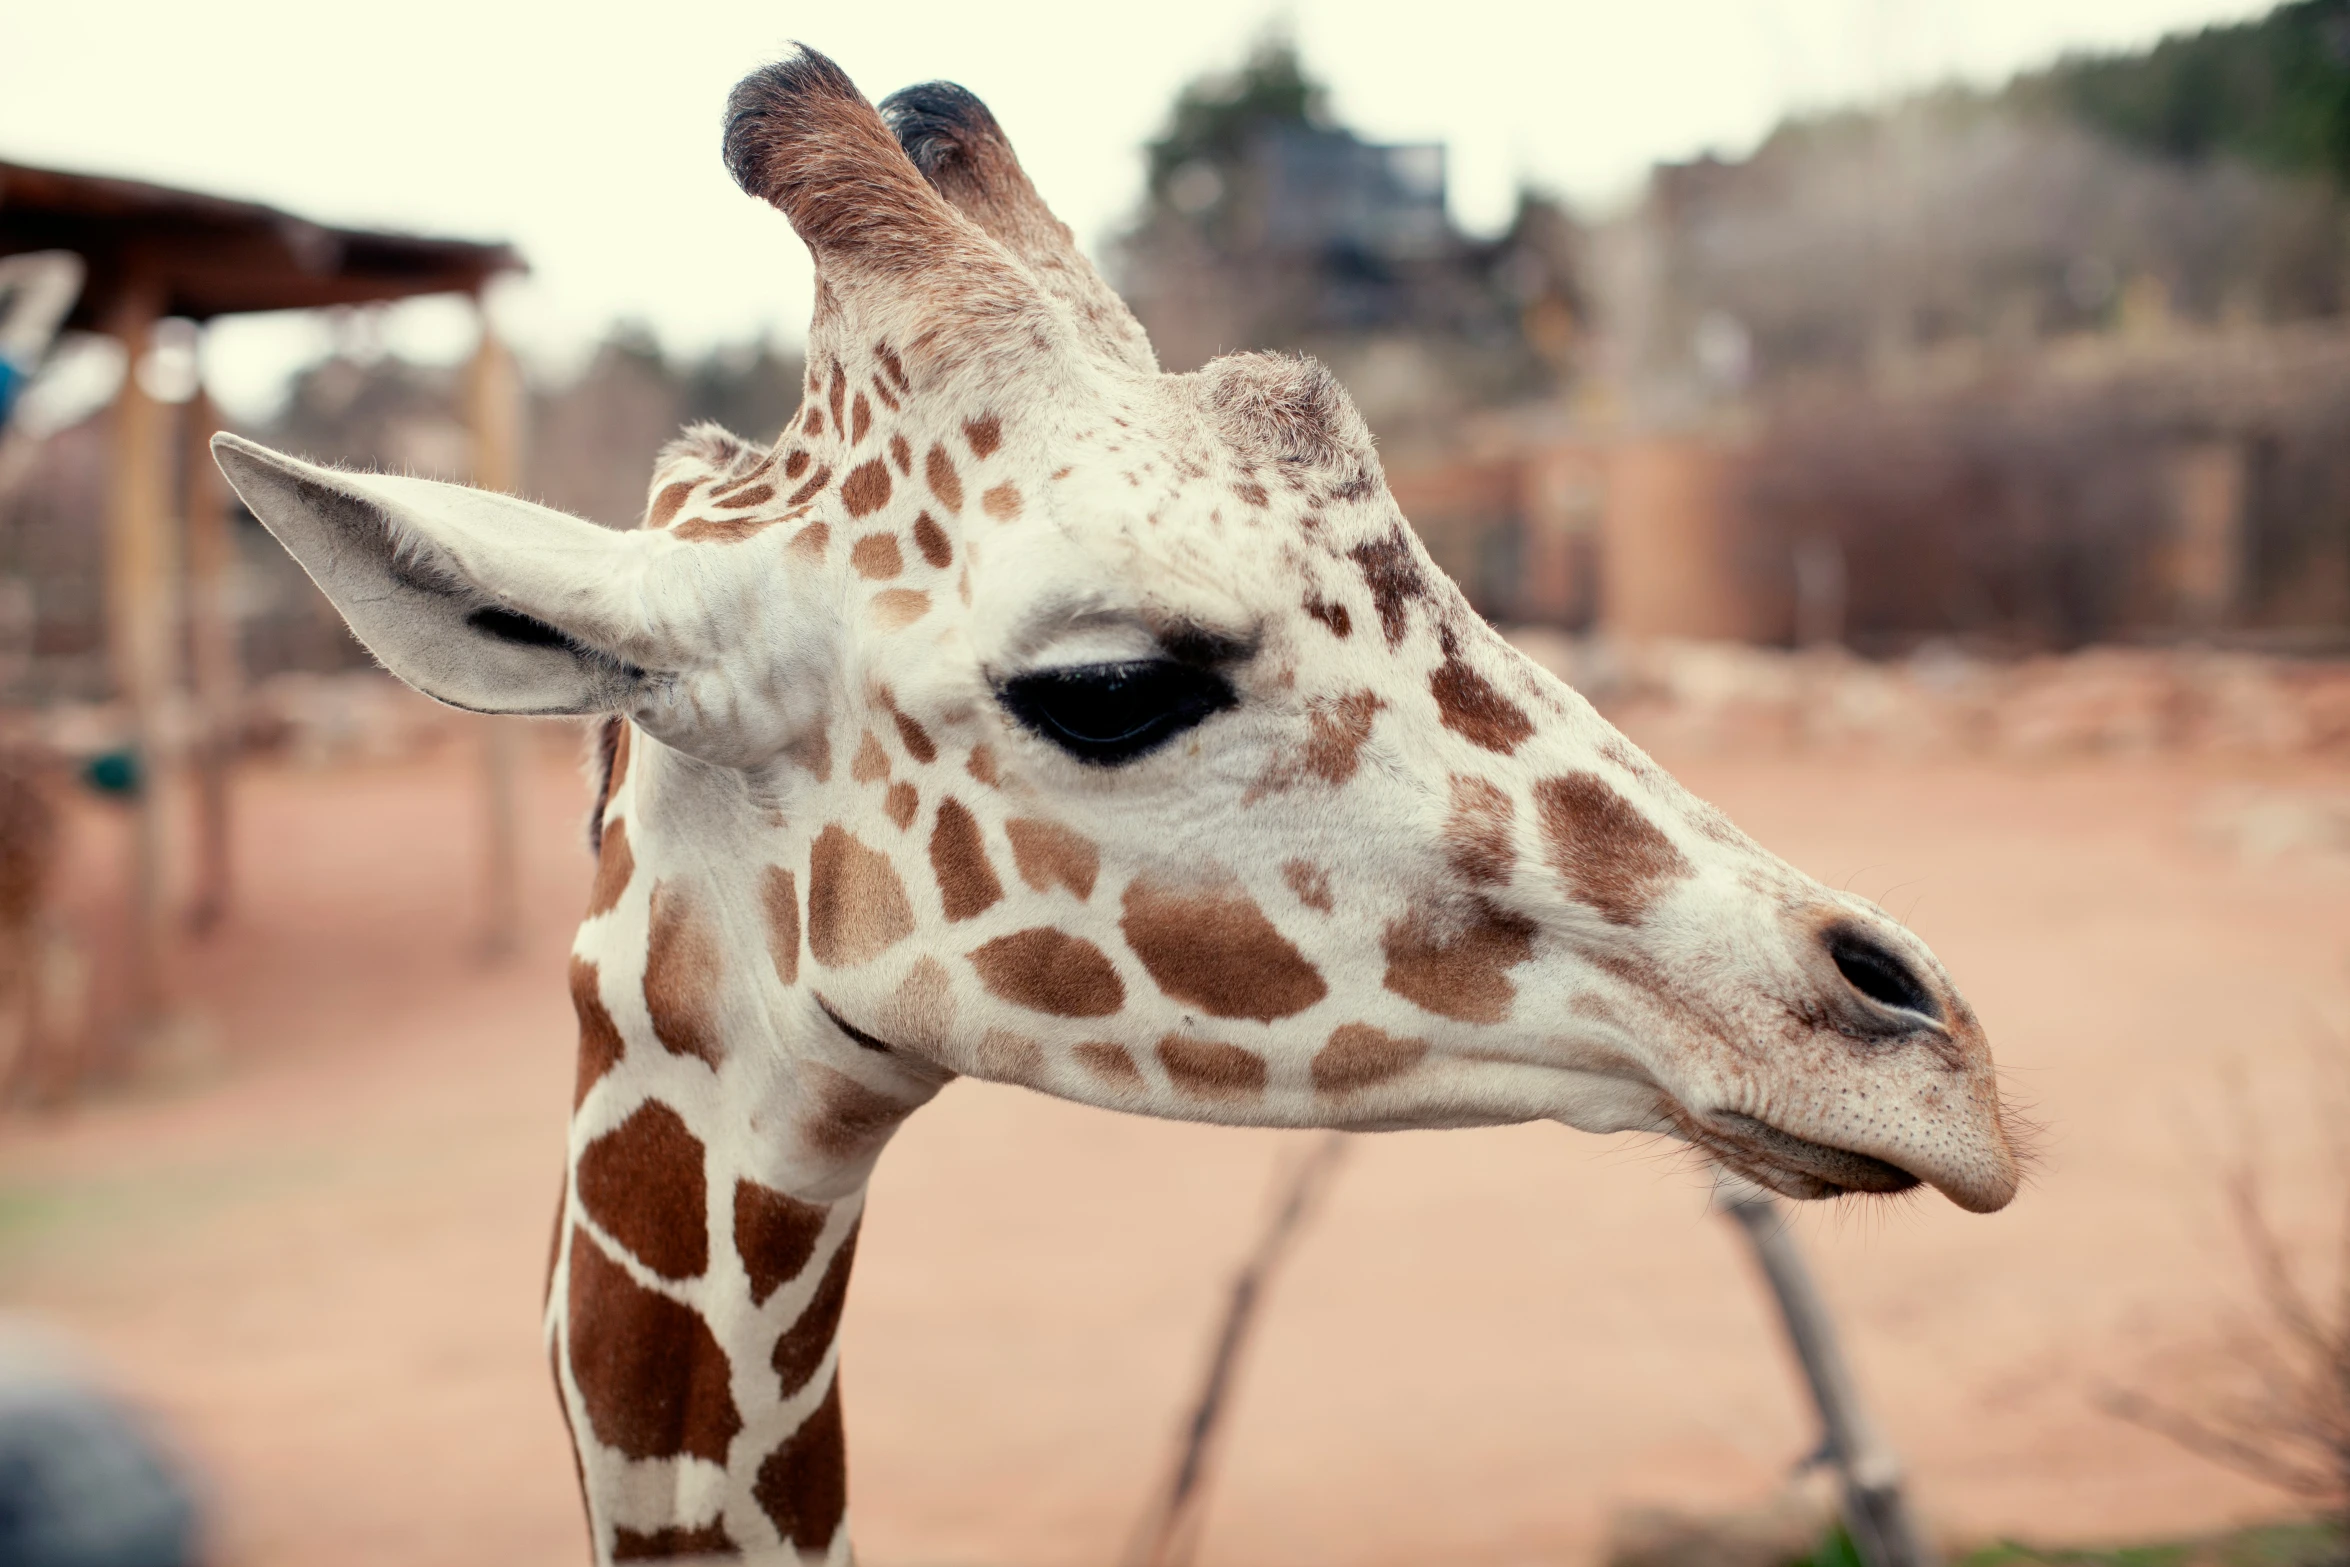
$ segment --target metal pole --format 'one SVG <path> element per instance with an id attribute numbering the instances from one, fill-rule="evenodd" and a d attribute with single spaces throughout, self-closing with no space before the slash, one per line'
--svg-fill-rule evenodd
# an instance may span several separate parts
<path id="1" fill-rule="evenodd" d="M 109 646 L 116 688 L 131 710 L 139 788 L 135 809 L 127 988 L 134 1032 L 150 1033 L 162 1016 L 167 824 L 163 805 L 169 761 L 165 709 L 170 697 L 176 626 L 169 584 L 172 578 L 163 410 L 139 381 L 138 368 L 150 349 L 161 300 L 152 286 L 125 288 L 107 326 L 125 352 L 124 378 L 113 413 L 106 529 Z"/>
<path id="2" fill-rule="evenodd" d="M 1824 1427 L 1826 1452 L 1839 1475 L 1846 1526 L 1866 1567 L 1934 1567 L 1935 1559 L 1906 1504 L 1901 1463 L 1867 1412 L 1838 1343 L 1832 1317 L 1787 1229 L 1777 1202 L 1749 1188 L 1731 1188 L 1720 1194 L 1719 1204 L 1740 1227 L 1777 1300 L 1784 1329 L 1805 1376 Z"/>
<path id="3" fill-rule="evenodd" d="M 517 944 L 521 920 L 517 783 L 520 719 L 493 717 L 480 721 L 483 796 L 482 948 L 494 959 L 510 953 Z M 510 493 L 520 485 L 521 393 L 514 363 L 477 298 L 480 341 L 470 372 L 470 419 L 474 441 L 474 485 Z"/>

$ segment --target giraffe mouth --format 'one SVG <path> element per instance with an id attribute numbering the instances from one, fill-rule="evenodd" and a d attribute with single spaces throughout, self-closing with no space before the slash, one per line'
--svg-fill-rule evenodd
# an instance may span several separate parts
<path id="1" fill-rule="evenodd" d="M 1754 1118 L 1733 1112 L 1716 1112 L 1704 1118 L 1677 1112 L 1673 1118 L 1681 1135 L 1738 1174 L 1784 1196 L 1806 1201 L 1854 1194 L 1895 1194 L 1922 1185 L 1920 1178 L 1885 1160 L 1802 1138 Z"/>

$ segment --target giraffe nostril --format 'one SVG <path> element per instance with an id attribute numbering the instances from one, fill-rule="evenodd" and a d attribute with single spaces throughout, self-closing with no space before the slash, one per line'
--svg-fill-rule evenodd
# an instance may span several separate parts
<path id="1" fill-rule="evenodd" d="M 1830 929 L 1825 938 L 1828 951 L 1839 973 L 1854 990 L 1881 1005 L 1913 1012 L 1941 1021 L 1942 1011 L 1936 997 L 1908 962 L 1872 939 L 1846 926 Z"/>

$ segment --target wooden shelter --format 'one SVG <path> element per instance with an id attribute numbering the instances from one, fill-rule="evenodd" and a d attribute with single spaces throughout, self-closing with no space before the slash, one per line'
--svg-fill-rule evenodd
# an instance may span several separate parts
<path id="1" fill-rule="evenodd" d="M 233 552 L 225 496 L 205 447 L 218 422 L 201 392 L 176 408 L 153 397 L 138 372 L 164 319 L 203 323 L 227 314 L 381 303 L 430 294 L 465 294 L 477 303 L 495 277 L 524 269 L 510 246 L 332 227 L 253 203 L 133 181 L 0 162 L 0 254 L 67 249 L 84 259 L 88 280 L 66 327 L 111 334 L 126 353 L 126 373 L 114 406 L 105 529 L 108 652 L 118 693 L 130 709 L 142 775 L 133 900 L 133 1011 L 151 1020 L 161 1008 L 164 947 L 171 936 L 165 860 L 179 778 L 194 774 L 194 922 L 200 929 L 219 917 L 228 893 L 228 787 L 239 693 L 237 633 L 227 587 Z M 474 482 L 506 490 L 518 483 L 519 393 L 511 362 L 483 316 L 473 384 Z M 501 724 L 485 728 L 490 945 L 509 941 L 514 917 L 512 741 Z"/>

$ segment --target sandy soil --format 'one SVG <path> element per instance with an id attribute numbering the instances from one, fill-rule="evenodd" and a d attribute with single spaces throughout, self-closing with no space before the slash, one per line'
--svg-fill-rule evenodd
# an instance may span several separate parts
<path id="1" fill-rule="evenodd" d="M 194 1458 L 211 1485 L 224 1564 L 566 1564 L 581 1560 L 583 1532 L 535 1324 L 570 1069 L 562 958 L 585 881 L 576 774 L 551 752 L 531 772 L 527 939 L 503 966 L 479 960 L 471 911 L 476 855 L 467 757 L 252 775 L 239 803 L 244 886 L 233 926 L 191 956 L 185 983 L 211 1064 L 55 1119 L 0 1128 L 0 1304 L 62 1328 Z M 1933 1201 L 1806 1214 L 1801 1231 L 1929 1513 L 1956 1535 L 2075 1540 L 2155 1534 L 2279 1511 L 2285 1503 L 2097 1412 L 2092 1395 L 2211 1329 L 2241 1292 L 2214 1171 L 2232 1143 L 2226 1084 L 2240 1074 L 2290 1217 L 2316 1233 L 2329 1183 L 2310 1092 L 2318 1041 L 2350 1038 L 2350 861 L 2301 855 L 2253 866 L 2197 836 L 2197 816 L 2248 775 L 2211 763 L 1935 764 L 1667 753 L 1662 758 L 1760 838 L 1815 874 L 1885 898 L 1934 942 L 1985 1018 L 2012 1082 L 2049 1128 L 2036 1183 L 2008 1213 L 1974 1219 Z M 1655 1146 L 1539 1128 L 1362 1138 L 1275 1301 L 1243 1391 L 1204 1556 L 1218 1564 L 1587 1561 L 1617 1507 L 1654 1500 L 1725 1509 L 1772 1495 L 1813 1432 L 1761 1295 L 1687 1159 Z M 1164 1453 L 1227 1277 L 1295 1137 L 1148 1123 L 959 1083 L 902 1134 L 878 1176 L 848 1316 L 847 1388 L 860 1551 L 876 1564 L 1080 1564 L 1110 1560 Z M 88 817 L 77 863 L 102 865 L 110 826 Z M 2258 782 L 2343 786 L 2269 766 Z"/>

